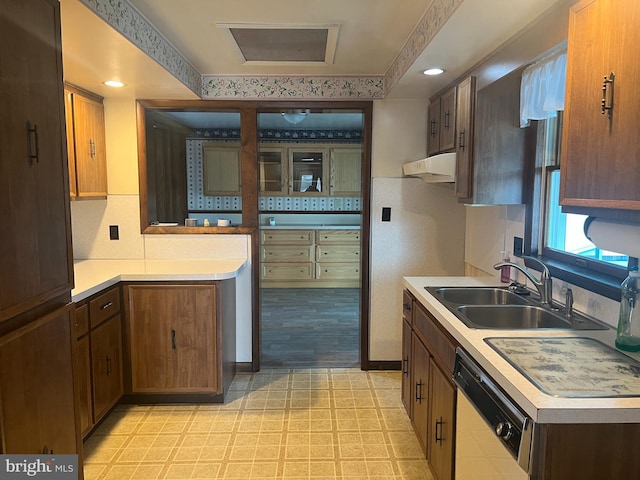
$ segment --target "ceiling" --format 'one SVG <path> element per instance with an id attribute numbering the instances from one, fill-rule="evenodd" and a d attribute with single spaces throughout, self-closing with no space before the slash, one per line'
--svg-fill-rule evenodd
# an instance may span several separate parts
<path id="1" fill-rule="evenodd" d="M 448 20 L 424 49 L 411 53 L 412 63 L 401 68 L 406 71 L 394 79 L 386 98 L 399 99 L 428 98 L 455 80 L 554 5 L 568 0 L 378 0 L 271 0 L 245 0 L 233 2 L 217 0 L 128 0 L 187 60 L 202 75 L 224 76 L 233 75 L 243 76 L 274 75 L 315 77 L 350 76 L 386 76 L 401 52 L 406 51 L 419 41 L 420 31 L 414 32 L 425 12 L 433 13 L 432 2 L 460 4 Z M 198 99 L 197 95 L 100 18 L 78 0 L 61 0 L 62 38 L 65 81 L 106 97 L 125 97 L 155 99 Z M 252 24 L 284 28 L 295 26 L 302 28 L 337 27 L 334 49 L 330 62 L 244 62 L 225 31 L 224 25 Z M 421 71 L 436 64 L 447 71 L 439 77 L 425 77 Z M 120 89 L 105 87 L 101 82 L 108 79 L 120 79 L 126 86 Z"/>

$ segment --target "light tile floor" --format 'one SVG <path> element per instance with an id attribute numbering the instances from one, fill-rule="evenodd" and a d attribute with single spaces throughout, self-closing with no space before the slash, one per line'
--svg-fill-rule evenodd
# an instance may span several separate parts
<path id="1" fill-rule="evenodd" d="M 358 369 L 332 369 L 288 369 L 266 370 L 253 374 L 236 374 L 225 404 L 174 405 L 152 406 L 123 405 L 116 408 L 85 443 L 85 480 L 204 479 L 380 479 L 432 480 L 431 475 L 407 415 L 400 401 L 401 372 L 364 372 Z"/>

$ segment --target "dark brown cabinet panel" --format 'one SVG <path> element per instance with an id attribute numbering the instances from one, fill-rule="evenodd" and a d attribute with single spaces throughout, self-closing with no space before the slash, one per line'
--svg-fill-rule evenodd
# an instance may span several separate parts
<path id="1" fill-rule="evenodd" d="M 569 27 L 567 83 L 561 156 L 561 206 L 569 207 L 614 209 L 640 211 L 640 138 L 636 130 L 640 120 L 640 94 L 638 88 L 640 81 L 640 67 L 637 60 L 636 47 L 640 41 L 640 4 L 635 0 L 591 0 L 579 2 L 571 8 Z"/>
<path id="2" fill-rule="evenodd" d="M 93 398 L 94 422 L 99 421 L 120 398 L 123 394 L 122 371 L 122 345 L 121 318 L 118 314 L 91 331 L 91 361 L 93 385 Z"/>
<path id="3" fill-rule="evenodd" d="M 433 360 L 430 365 L 431 398 L 429 419 L 431 431 L 428 444 L 428 458 L 432 471 L 437 479 L 451 479 L 454 465 L 455 421 L 456 391 L 455 387 Z"/>
<path id="4" fill-rule="evenodd" d="M 457 197 L 464 198 L 468 198 L 472 196 L 473 166 L 473 136 L 476 88 L 475 83 L 475 77 L 471 76 L 459 83 L 457 90 L 457 96 L 456 119 L 457 125 L 455 142 L 456 158 L 456 172 L 455 193 Z"/>
<path id="5" fill-rule="evenodd" d="M 453 373 L 457 343 L 440 325 L 436 319 L 406 289 L 403 293 L 403 367 L 402 400 L 420 444 L 436 480 L 453 480 L 454 464 L 456 389 L 450 379 Z M 408 366 L 405 371 L 405 358 Z"/>
<path id="6" fill-rule="evenodd" d="M 40 454 L 44 452 L 52 452 L 58 454 L 77 454 L 75 410 L 74 405 L 73 365 L 70 326 L 71 304 L 62 308 L 0 338 L 0 407 L 2 454 Z"/>
<path id="7" fill-rule="evenodd" d="M 455 146 L 456 118 L 456 87 L 454 86 L 446 91 L 442 94 L 432 99 L 428 108 L 428 117 L 427 156 L 454 150 Z"/>
<path id="8" fill-rule="evenodd" d="M 0 236 L 0 322 L 20 314 L 52 298 L 69 292 L 72 287 L 72 273 L 68 179 L 66 157 L 59 6 L 58 1 L 26 0 L 18 2 L 2 0 L 0 4 L 0 42 L 3 46 L 0 58 L 0 91 L 2 95 L 0 118 L 0 202 L 2 213 L 2 224 L 11 232 Z"/>
<path id="9" fill-rule="evenodd" d="M 133 393 L 217 393 L 219 389 L 218 368 L 220 361 L 218 355 L 216 306 L 217 298 L 215 285 L 151 285 L 142 284 L 126 286 L 127 319 L 131 361 L 131 389 Z"/>

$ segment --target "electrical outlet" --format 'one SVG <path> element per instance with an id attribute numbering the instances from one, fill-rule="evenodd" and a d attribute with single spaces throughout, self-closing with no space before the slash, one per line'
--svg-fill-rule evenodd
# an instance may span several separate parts
<path id="1" fill-rule="evenodd" d="M 109 236 L 110 240 L 118 240 L 119 238 L 119 229 L 118 225 L 110 225 L 109 228 Z"/>
<path id="2" fill-rule="evenodd" d="M 382 222 L 390 222 L 391 214 L 391 208 L 389 207 L 383 207 L 382 210 Z"/>
<path id="3" fill-rule="evenodd" d="M 523 238 L 519 237 L 514 237 L 513 248 L 513 255 L 521 257 L 523 254 Z"/>

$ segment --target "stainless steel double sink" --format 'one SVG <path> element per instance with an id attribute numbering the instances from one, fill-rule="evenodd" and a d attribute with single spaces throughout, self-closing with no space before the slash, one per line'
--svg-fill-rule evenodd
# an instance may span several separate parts
<path id="1" fill-rule="evenodd" d="M 526 296 L 512 292 L 506 288 L 494 287 L 424 287 L 432 294 L 468 327 L 478 329 L 556 329 L 591 330 L 604 330 L 609 327 L 595 320 L 575 312 L 565 315 L 560 309 L 556 310 L 543 305 L 530 295 Z"/>

